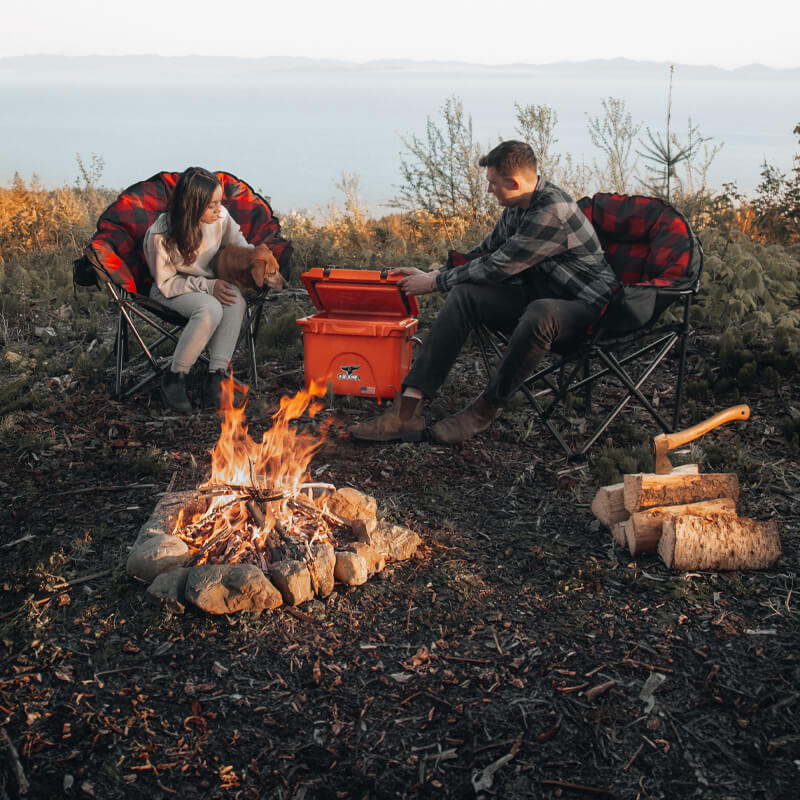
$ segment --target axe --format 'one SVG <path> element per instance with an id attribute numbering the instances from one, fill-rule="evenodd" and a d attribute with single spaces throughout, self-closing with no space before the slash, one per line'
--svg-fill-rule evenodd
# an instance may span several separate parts
<path id="1" fill-rule="evenodd" d="M 735 420 L 747 420 L 750 416 L 750 409 L 748 405 L 738 405 L 724 410 L 705 420 L 685 430 L 667 434 L 661 434 L 654 437 L 652 441 L 652 450 L 655 461 L 655 474 L 666 474 L 671 471 L 672 466 L 667 456 L 668 451 L 692 441 L 724 423 Z"/>

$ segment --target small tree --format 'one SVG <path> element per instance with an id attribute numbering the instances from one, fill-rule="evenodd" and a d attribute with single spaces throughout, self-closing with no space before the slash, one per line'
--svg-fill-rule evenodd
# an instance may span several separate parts
<path id="1" fill-rule="evenodd" d="M 625 101 L 610 96 L 607 100 L 602 100 L 603 116 L 591 118 L 587 113 L 589 135 L 592 143 L 605 154 L 605 163 L 601 165 L 595 164 L 594 171 L 602 189 L 623 193 L 629 191 L 636 173 L 638 158 L 633 158 L 631 153 L 634 141 L 641 128 L 641 124 L 635 124 L 630 113 L 626 111 Z"/>
<path id="2" fill-rule="evenodd" d="M 646 132 L 649 144 L 642 144 L 644 152 L 637 151 L 648 162 L 645 166 L 650 176 L 640 181 L 648 192 L 669 202 L 675 202 L 682 207 L 686 214 L 697 216 L 711 200 L 707 179 L 708 169 L 724 143 L 709 145 L 712 139 L 701 135 L 698 126 L 689 118 L 687 136 L 684 143 L 671 131 L 671 106 L 674 65 L 670 65 L 666 126 L 666 134 L 663 139 L 660 132 L 655 134 L 647 127 Z M 685 167 L 684 177 L 677 171 L 680 164 Z M 702 154 L 700 161 L 695 159 Z"/>
<path id="3" fill-rule="evenodd" d="M 515 102 L 516 117 L 518 122 L 517 133 L 532 147 L 537 159 L 539 172 L 554 177 L 559 167 L 561 159 L 560 155 L 553 151 L 553 147 L 558 140 L 555 136 L 555 130 L 558 120 L 558 113 L 549 106 L 543 105 L 538 106 L 531 104 L 523 106 Z"/>
<path id="4" fill-rule="evenodd" d="M 461 101 L 455 96 L 447 99 L 441 110 L 441 122 L 437 122 L 428 117 L 424 136 L 401 137 L 407 152 L 404 158 L 402 154 L 400 167 L 403 181 L 392 204 L 396 207 L 414 211 L 421 210 L 431 215 L 447 218 L 465 218 L 471 222 L 486 220 L 493 208 L 478 161 L 482 154 L 480 146 L 474 141 L 471 116 L 465 114 Z"/>
<path id="5" fill-rule="evenodd" d="M 586 164 L 578 164 L 568 152 L 564 157 L 555 151 L 554 146 L 558 140 L 555 136 L 555 130 L 558 120 L 558 113 L 547 105 L 536 106 L 532 104 L 523 106 L 515 103 L 516 114 L 518 123 L 517 132 L 533 149 L 538 161 L 538 172 L 558 185 L 575 198 L 579 198 L 588 192 L 591 179 L 591 170 Z"/>
<path id="6" fill-rule="evenodd" d="M 751 205 L 755 214 L 755 226 L 760 238 L 766 241 L 774 241 L 784 244 L 800 241 L 800 152 L 794 156 L 794 165 L 789 176 L 764 160 L 761 173 L 762 180 L 757 189 L 757 194 Z M 794 129 L 793 133 L 800 136 L 800 123 Z"/>

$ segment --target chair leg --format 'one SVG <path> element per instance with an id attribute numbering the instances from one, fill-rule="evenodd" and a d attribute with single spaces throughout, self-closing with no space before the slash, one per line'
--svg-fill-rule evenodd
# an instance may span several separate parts
<path id="1" fill-rule="evenodd" d="M 680 416 L 682 401 L 683 389 L 686 367 L 686 361 L 688 349 L 690 305 L 692 300 L 691 296 L 687 296 L 684 306 L 684 314 L 680 333 L 681 341 L 679 353 L 679 362 L 672 425 L 672 431 L 678 430 L 680 422 Z"/>
<path id="2" fill-rule="evenodd" d="M 584 362 L 583 375 L 586 382 L 584 397 L 585 407 L 585 418 L 588 419 L 591 415 L 593 391 L 593 381 L 588 380 L 591 373 L 591 359 L 589 355 L 587 355 Z"/>
<path id="3" fill-rule="evenodd" d="M 245 342 L 248 354 L 249 362 L 249 378 L 251 387 L 255 390 L 258 388 L 258 381 L 257 364 L 255 346 L 255 342 L 260 325 L 263 309 L 263 301 L 258 303 L 254 306 L 248 305 L 246 309 L 245 318 Z"/>
<path id="4" fill-rule="evenodd" d="M 128 341 L 126 321 L 121 309 L 120 309 L 117 322 L 117 328 L 115 340 L 115 390 L 114 394 L 117 399 L 121 398 L 122 390 L 122 375 L 124 363 L 127 357 Z"/>

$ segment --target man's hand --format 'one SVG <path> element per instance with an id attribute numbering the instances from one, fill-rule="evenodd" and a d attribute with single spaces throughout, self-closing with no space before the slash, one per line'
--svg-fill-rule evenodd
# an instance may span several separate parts
<path id="1" fill-rule="evenodd" d="M 432 272 L 424 272 L 418 268 L 408 267 L 402 267 L 391 270 L 391 275 L 400 275 L 404 276 L 398 283 L 401 289 L 408 295 L 423 295 L 435 291 L 436 287 L 436 278 L 439 270 Z"/>
<path id="2" fill-rule="evenodd" d="M 236 299 L 236 294 L 234 285 L 222 279 L 216 279 L 213 290 L 213 296 L 224 306 L 228 306 L 234 303 Z"/>

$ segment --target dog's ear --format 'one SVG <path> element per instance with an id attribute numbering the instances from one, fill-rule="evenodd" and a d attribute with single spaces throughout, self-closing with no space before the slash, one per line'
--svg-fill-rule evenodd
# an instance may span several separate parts
<path id="1" fill-rule="evenodd" d="M 251 276 L 255 284 L 259 289 L 263 288 L 265 282 L 267 278 L 266 266 L 266 262 L 262 260 L 254 260 L 250 269 Z"/>

